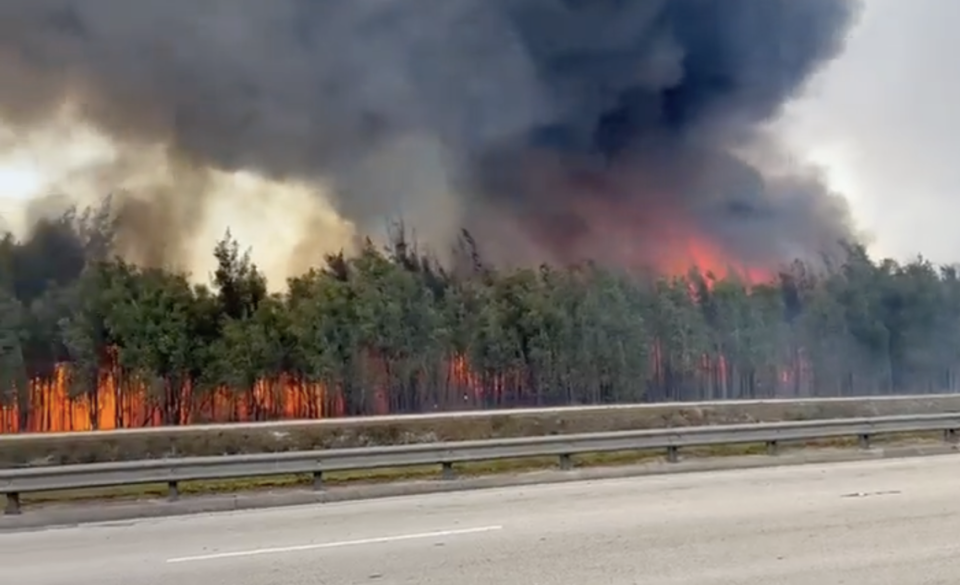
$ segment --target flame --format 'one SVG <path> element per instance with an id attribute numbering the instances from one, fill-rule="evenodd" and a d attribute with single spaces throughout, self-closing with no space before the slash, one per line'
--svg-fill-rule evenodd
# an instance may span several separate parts
<path id="1" fill-rule="evenodd" d="M 529 218 L 529 234 L 546 249 L 555 251 L 558 260 L 581 259 L 601 259 L 613 265 L 628 269 L 650 269 L 669 276 L 684 276 L 694 267 L 702 274 L 711 273 L 717 280 L 735 275 L 750 286 L 769 281 L 774 274 L 768 268 L 742 258 L 723 244 L 719 235 L 713 234 L 702 215 L 685 208 L 682 197 L 658 196 L 637 196 L 636 191 L 648 188 L 638 176 L 624 182 L 611 179 L 609 175 L 589 168 L 559 169 L 538 159 L 531 164 L 528 178 L 533 186 L 532 192 L 543 193 L 546 197 L 537 208 L 538 217 Z"/>
<path id="2" fill-rule="evenodd" d="M 692 266 L 703 275 L 712 274 L 715 278 L 720 279 L 736 276 L 747 285 L 756 285 L 770 281 L 773 276 L 772 272 L 764 268 L 737 261 L 731 256 L 726 254 L 720 246 L 713 244 L 708 240 L 690 236 L 684 244 L 675 248 L 668 253 L 660 263 L 658 267 L 661 272 L 670 275 L 678 276 L 686 274 Z"/>
<path id="3" fill-rule="evenodd" d="M 152 392 L 138 382 L 121 383 L 118 369 L 114 366 L 102 368 L 96 392 L 71 396 L 67 366 L 59 365 L 50 380 L 36 379 L 32 381 L 25 400 L 27 407 L 23 418 L 18 404 L 0 405 L 0 433 L 35 432 L 64 432 L 197 424 L 289 419 L 312 419 L 343 416 L 348 413 L 344 397 L 338 389 L 331 390 L 321 384 L 302 383 L 289 375 L 274 380 L 259 380 L 251 392 L 241 392 L 228 388 L 219 388 L 211 392 L 195 392 L 189 383 L 179 390 L 168 387 Z M 476 403 L 490 397 L 496 397 L 503 387 L 503 377 L 491 377 L 486 386 L 481 384 L 481 376 L 471 371 L 464 356 L 452 358 L 447 366 L 447 395 L 440 397 L 446 404 L 467 402 Z M 373 414 L 386 414 L 394 411 L 384 384 L 366 395 L 365 410 Z M 422 410 L 437 409 L 440 404 L 426 404 Z"/>
<path id="4" fill-rule="evenodd" d="M 71 396 L 67 367 L 59 366 L 51 380 L 33 380 L 26 397 L 26 409 L 22 414 L 17 404 L 0 405 L 0 434 L 27 432 L 66 432 L 201 424 L 340 417 L 349 414 L 343 392 L 317 384 L 302 383 L 289 376 L 259 381 L 250 393 L 222 387 L 206 393 L 193 392 L 189 384 L 177 390 L 169 388 L 151 392 L 136 382 L 121 383 L 116 366 L 103 368 L 96 392 Z M 502 406 L 504 396 L 515 397 L 513 405 L 543 406 L 539 393 L 524 401 L 524 377 L 520 371 L 488 375 L 472 370 L 465 356 L 454 356 L 446 365 L 445 391 L 433 398 L 437 402 L 414 405 L 396 405 L 391 402 L 387 388 L 382 384 L 366 396 L 364 413 L 378 415 L 403 412 Z M 737 374 L 724 355 L 704 355 L 700 357 L 696 370 L 701 381 L 713 388 L 703 399 L 732 398 L 737 396 Z M 764 396 L 800 396 L 808 394 L 813 378 L 811 366 L 801 351 L 791 363 L 777 368 L 776 387 L 762 391 Z M 650 354 L 652 384 L 665 389 L 668 375 L 662 343 L 654 340 Z"/>

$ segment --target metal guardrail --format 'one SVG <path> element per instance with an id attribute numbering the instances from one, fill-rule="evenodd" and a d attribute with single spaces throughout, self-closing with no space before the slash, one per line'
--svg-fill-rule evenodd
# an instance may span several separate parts
<path id="1" fill-rule="evenodd" d="M 312 474 L 314 489 L 323 489 L 323 473 L 335 471 L 433 465 L 441 466 L 443 480 L 455 479 L 455 463 L 530 457 L 558 456 L 560 469 L 567 470 L 573 467 L 572 456 L 580 454 L 637 450 L 665 449 L 668 463 L 678 462 L 680 448 L 728 444 L 766 443 L 768 455 L 777 455 L 780 443 L 841 437 L 858 437 L 860 448 L 869 449 L 871 437 L 880 434 L 911 433 L 942 431 L 946 442 L 956 444 L 960 435 L 960 413 L 950 413 L 807 421 L 723 425 L 500 439 L 274 453 L 156 459 L 135 461 L 0 469 L 0 491 L 7 499 L 5 514 L 21 513 L 20 498 L 22 493 L 160 483 L 168 484 L 170 501 L 179 498 L 178 484 L 185 481 L 235 479 L 294 474 Z"/>

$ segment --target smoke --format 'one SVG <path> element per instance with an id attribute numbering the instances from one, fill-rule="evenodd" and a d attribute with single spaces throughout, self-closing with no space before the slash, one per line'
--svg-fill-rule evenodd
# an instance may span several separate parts
<path id="1" fill-rule="evenodd" d="M 655 260 L 690 233 L 704 234 L 731 255 L 753 262 L 773 262 L 813 254 L 850 232 L 845 206 L 811 172 L 788 163 L 764 128 L 822 64 L 837 54 L 859 5 L 845 0 L 229 0 L 3 0 L 0 9 L 0 119 L 19 131 L 37 127 L 64 111 L 110 138 L 129 159 L 147 151 L 166 162 L 165 179 L 142 188 L 121 211 L 128 247 L 152 262 L 174 261 L 208 207 L 210 173 L 252 172 L 278 183 L 314 186 L 360 232 L 378 232 L 389 218 L 399 218 L 440 249 L 464 226 L 473 230 L 495 258 L 517 260 L 568 259 L 590 256 L 620 264 Z M 115 160 L 99 178 L 117 179 Z M 271 193 L 263 193 L 262 207 L 275 205 Z"/>

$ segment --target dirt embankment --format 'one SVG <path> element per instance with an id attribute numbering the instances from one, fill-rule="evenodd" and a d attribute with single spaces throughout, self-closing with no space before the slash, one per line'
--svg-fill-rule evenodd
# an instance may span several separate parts
<path id="1" fill-rule="evenodd" d="M 765 401 L 647 405 L 461 413 L 449 415 L 428 415 L 167 428 L 80 433 L 32 434 L 0 436 L 0 468 L 130 460 L 176 456 L 193 456 L 286 451 L 561 434 L 704 425 L 952 412 L 960 412 L 959 395 L 898 398 L 839 399 L 789 401 Z"/>

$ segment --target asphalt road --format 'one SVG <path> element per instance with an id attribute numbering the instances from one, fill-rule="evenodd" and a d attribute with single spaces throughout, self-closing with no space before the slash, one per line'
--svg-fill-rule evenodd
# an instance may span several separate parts
<path id="1" fill-rule="evenodd" d="M 0 534 L 0 581 L 22 585 L 328 585 L 375 584 L 444 585 L 770 585 L 884 585 L 957 584 L 960 566 L 960 455 L 924 458 L 688 474 L 503 489 L 183 517 Z"/>

